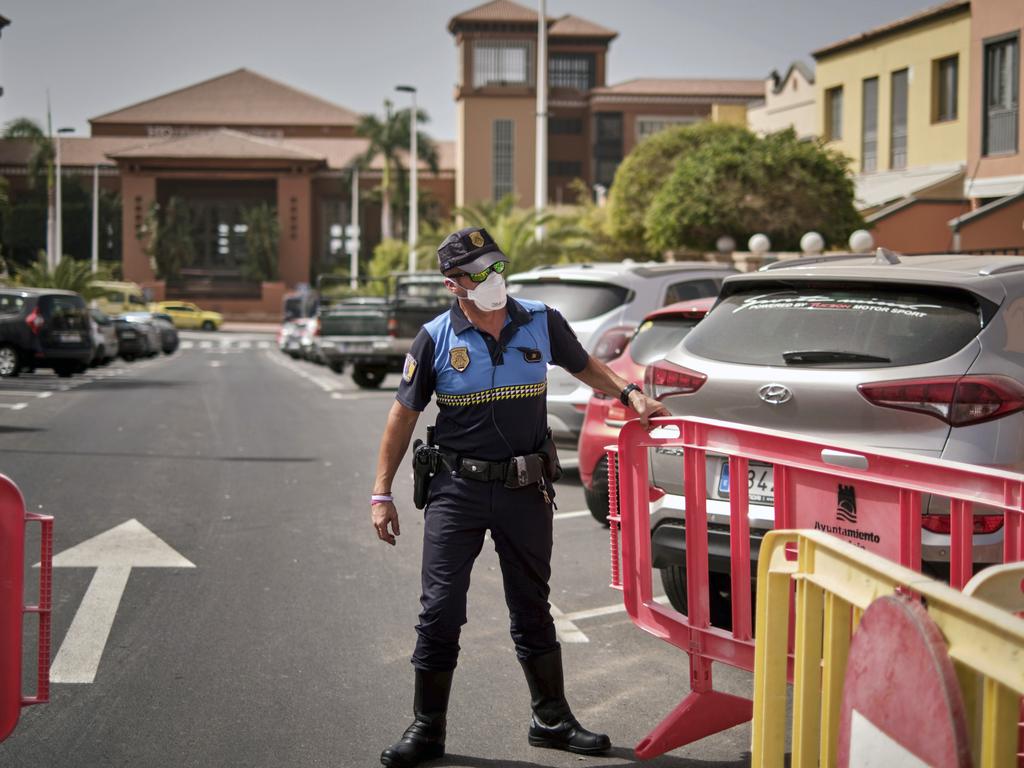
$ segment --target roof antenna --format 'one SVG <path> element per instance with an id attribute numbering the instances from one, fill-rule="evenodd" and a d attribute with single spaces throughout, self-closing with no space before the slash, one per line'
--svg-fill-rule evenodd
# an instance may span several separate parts
<path id="1" fill-rule="evenodd" d="M 876 251 L 876 255 L 873 263 L 878 264 L 888 264 L 893 265 L 902 263 L 897 253 L 884 247 L 879 247 Z"/>

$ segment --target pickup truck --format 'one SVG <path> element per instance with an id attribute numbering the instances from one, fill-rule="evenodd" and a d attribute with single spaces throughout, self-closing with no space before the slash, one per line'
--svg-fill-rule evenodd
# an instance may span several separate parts
<path id="1" fill-rule="evenodd" d="M 406 355 L 421 326 L 451 306 L 452 298 L 437 273 L 404 273 L 392 275 L 389 297 L 354 297 L 328 305 L 321 304 L 318 316 L 319 330 L 317 342 L 321 358 L 334 372 L 341 373 L 351 364 L 353 379 L 358 386 L 369 389 L 378 388 L 387 374 L 402 371 Z"/>

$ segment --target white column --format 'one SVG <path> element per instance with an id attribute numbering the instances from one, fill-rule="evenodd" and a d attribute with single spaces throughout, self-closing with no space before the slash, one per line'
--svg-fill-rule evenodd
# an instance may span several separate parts
<path id="1" fill-rule="evenodd" d="M 361 241 L 361 232 L 359 232 L 359 170 L 357 166 L 353 166 L 352 173 L 351 196 L 351 225 L 357 241 Z M 358 288 L 359 259 L 359 247 L 349 248 L 350 260 L 350 287 L 354 290 Z M 349 239 L 347 236 L 345 241 L 348 246 Z"/>
<path id="2" fill-rule="evenodd" d="M 539 0 L 537 70 L 536 83 L 537 87 L 536 120 L 536 136 L 535 207 L 538 214 L 543 213 L 547 200 L 547 50 L 546 0 Z M 535 230 L 535 237 L 538 242 L 543 240 L 544 232 L 543 226 L 538 225 Z"/>
<path id="3" fill-rule="evenodd" d="M 91 267 L 94 274 L 98 272 L 99 250 L 98 244 L 99 208 L 99 166 L 94 164 L 93 183 L 92 230 Z"/>
<path id="4" fill-rule="evenodd" d="M 56 137 L 56 149 L 55 154 L 56 160 L 55 199 L 55 246 L 53 268 L 60 264 L 62 257 L 62 179 L 61 152 L 61 146 L 60 131 L 58 131 Z"/>

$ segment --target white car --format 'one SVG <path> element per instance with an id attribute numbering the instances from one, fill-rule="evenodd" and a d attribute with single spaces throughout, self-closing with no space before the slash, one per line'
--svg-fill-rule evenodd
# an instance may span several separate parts
<path id="1" fill-rule="evenodd" d="M 598 359 L 607 362 L 620 356 L 636 328 L 650 311 L 675 302 L 716 296 L 725 277 L 737 271 L 730 266 L 707 262 L 627 263 L 593 263 L 539 267 L 530 271 L 513 275 L 508 280 L 509 293 L 516 298 L 538 300 L 556 309 L 563 315 L 586 350 Z M 591 390 L 561 368 L 553 367 L 548 374 L 548 422 L 557 443 L 561 446 L 576 449 Z"/>

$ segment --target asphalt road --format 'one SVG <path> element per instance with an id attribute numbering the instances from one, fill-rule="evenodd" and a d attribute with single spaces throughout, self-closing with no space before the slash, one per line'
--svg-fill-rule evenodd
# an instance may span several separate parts
<path id="1" fill-rule="evenodd" d="M 53 641 L 54 669 L 64 681 L 89 671 L 89 642 L 97 655 L 92 682 L 54 682 L 50 704 L 23 709 L 20 725 L 0 748 L 0 767 L 370 766 L 407 725 L 411 715 L 412 651 L 418 602 L 422 518 L 411 504 L 411 476 L 403 470 L 395 488 L 403 532 L 395 549 L 376 540 L 367 508 L 380 432 L 397 383 L 390 378 L 380 392 L 358 390 L 348 377 L 280 354 L 268 335 L 191 333 L 176 355 L 101 369 L 67 381 L 43 373 L 0 382 L 0 470 L 19 484 L 29 509 L 55 516 Z M 685 654 L 636 628 L 621 609 L 621 594 L 608 588 L 608 534 L 586 512 L 579 480 L 572 472 L 559 484 L 551 601 L 559 613 L 570 702 L 585 725 L 608 732 L 616 746 L 608 757 L 589 758 L 533 748 L 526 741 L 530 698 L 510 640 L 496 556 L 488 545 L 476 564 L 449 716 L 448 756 L 432 765 L 471 768 L 637 764 L 631 748 L 683 699 L 689 670 Z M 742 726 L 647 763 L 664 768 L 748 765 L 750 726 Z M 715 666 L 717 688 L 749 696 L 751 676 Z M 127 564 L 109 544 L 118 535 L 141 553 Z M 102 608 L 110 611 L 108 637 L 103 631 Z"/>

